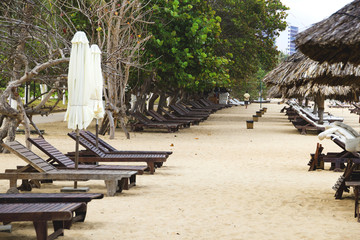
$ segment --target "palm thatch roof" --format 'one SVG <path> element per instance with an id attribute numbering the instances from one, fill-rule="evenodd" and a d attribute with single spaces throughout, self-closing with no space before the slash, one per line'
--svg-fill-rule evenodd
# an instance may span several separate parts
<path id="1" fill-rule="evenodd" d="M 279 98 L 283 97 L 283 88 L 277 85 L 274 85 L 270 87 L 271 88 L 267 90 L 267 97 L 270 98 Z"/>
<path id="2" fill-rule="evenodd" d="M 345 64 L 340 62 L 338 63 L 330 64 L 326 62 L 321 63 L 310 59 L 299 51 L 289 57 L 264 77 L 263 81 L 269 86 L 276 84 L 276 85 L 293 86 L 301 86 L 306 84 L 309 82 L 314 82 L 319 84 L 335 86 L 344 85 L 360 85 L 360 65 L 354 65 L 350 63 Z"/>
<path id="3" fill-rule="evenodd" d="M 321 62 L 326 61 L 330 63 L 334 63 L 338 62 L 360 64 L 360 0 L 356 0 L 345 6 L 333 14 L 328 18 L 321 21 L 304 31 L 298 34 L 296 38 L 295 42 L 299 50 L 314 60 Z"/>
<path id="4" fill-rule="evenodd" d="M 358 94 L 359 90 L 351 87 L 349 86 L 330 86 L 318 84 L 314 84 L 310 82 L 310 83 L 306 84 L 306 85 L 294 88 L 290 88 L 286 93 L 287 96 L 301 96 L 306 98 L 310 98 L 318 94 L 325 96 L 328 99 L 346 100 L 351 101 L 358 101 L 357 92 Z"/>
<path id="5" fill-rule="evenodd" d="M 310 82 L 302 86 L 286 86 L 272 85 L 267 92 L 269 98 L 278 98 L 282 97 L 289 98 L 297 98 L 299 97 L 311 99 L 315 96 L 319 94 L 323 95 L 328 99 L 334 99 L 344 101 L 344 100 L 349 101 L 358 101 L 359 89 L 348 86 L 331 86 L 316 84 Z"/>

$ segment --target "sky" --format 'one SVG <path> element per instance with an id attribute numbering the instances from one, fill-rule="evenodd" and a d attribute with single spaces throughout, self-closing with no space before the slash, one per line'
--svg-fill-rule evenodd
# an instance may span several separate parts
<path id="1" fill-rule="evenodd" d="M 303 31 L 309 27 L 313 24 L 318 22 L 328 17 L 335 12 L 340 9 L 347 4 L 354 0 L 280 0 L 285 6 L 289 7 L 287 20 L 288 24 L 299 27 L 299 32 Z M 286 52 L 288 34 L 286 30 L 282 32 L 276 42 L 277 47 L 281 51 Z"/>

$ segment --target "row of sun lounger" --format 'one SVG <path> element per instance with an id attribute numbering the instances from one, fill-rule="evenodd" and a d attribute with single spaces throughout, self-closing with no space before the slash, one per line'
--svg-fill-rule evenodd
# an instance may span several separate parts
<path id="1" fill-rule="evenodd" d="M 153 175 L 156 168 L 161 167 L 162 165 L 172 153 L 171 151 L 119 151 L 101 139 L 98 139 L 98 147 L 96 147 L 96 136 L 88 131 L 80 131 L 80 144 L 86 148 L 81 152 L 80 157 L 81 160 L 77 170 L 73 159 L 74 153 L 63 154 L 43 138 L 30 138 L 27 140 L 49 157 L 46 161 L 17 141 L 2 143 L 2 146 L 25 161 L 29 165 L 23 166 L 19 166 L 15 169 L 7 169 L 4 173 L 0 173 L 0 179 L 9 180 L 10 184 L 9 192 L 21 189 L 31 190 L 33 185 L 40 186 L 42 181 L 53 181 L 60 180 L 73 181 L 104 180 L 108 196 L 113 196 L 123 190 L 127 190 L 131 187 L 136 185 L 136 174 L 142 174 L 147 170 Z M 36 231 L 37 239 L 54 239 L 59 236 L 63 235 L 64 229 L 69 229 L 72 223 L 78 221 L 84 221 L 86 212 L 86 204 L 92 199 L 99 199 L 103 197 L 103 194 L 11 194 L 0 194 L 0 221 L 5 224 L 16 221 L 32 221 Z M 148 165 L 140 166 L 116 165 L 105 165 L 97 164 L 100 162 L 144 162 Z M 54 233 L 48 235 L 47 224 L 48 221 L 53 221 Z M 22 185 L 17 189 L 17 184 L 18 180 L 22 180 Z M 75 135 L 71 133 L 69 135 L 72 139 Z"/>
<path id="2" fill-rule="evenodd" d="M 43 138 L 29 138 L 28 141 L 46 155 L 47 159 L 42 158 L 16 140 L 1 145 L 25 161 L 26 166 L 18 166 L 14 169 L 6 169 L 4 173 L 0 173 L 0 179 L 9 180 L 10 186 L 9 192 L 19 189 L 29 191 L 34 186 L 40 186 L 43 181 L 49 182 L 60 180 L 73 181 L 104 180 L 108 196 L 113 196 L 136 185 L 136 175 L 148 170 L 150 174 L 155 174 L 155 169 L 161 167 L 172 153 L 171 151 L 119 151 L 101 139 L 97 139 L 95 135 L 88 131 L 80 131 L 79 143 L 85 150 L 80 151 L 79 164 L 76 169 L 74 161 L 74 152 L 63 153 Z M 87 205 L 92 199 L 102 199 L 104 194 L 78 194 L 74 193 L 66 194 L 48 194 L 44 193 L 28 194 L 21 193 L 8 194 L 0 194 L 0 221 L 6 224 L 17 221 L 32 221 L 35 229 L 38 240 L 53 239 L 64 234 L 64 229 L 69 229 L 73 222 L 81 222 L 85 220 Z M 150 123 L 141 123 L 135 128 L 153 127 L 157 128 L 161 125 L 171 131 L 197 124 L 205 119 L 213 112 L 227 106 L 211 104 L 204 100 L 202 105 L 197 105 L 201 102 L 191 102 L 191 109 L 182 104 L 174 104 L 171 108 L 181 110 L 170 112 L 162 109 L 163 115 L 153 111 L 147 112 L 153 118 Z M 132 163 L 137 162 L 143 162 L 147 165 L 101 165 L 102 162 Z M 54 232 L 49 235 L 47 224 L 50 220 L 53 224 Z M 75 133 L 68 133 L 69 137 L 75 140 Z M 17 186 L 18 180 L 22 180 L 21 186 Z M 185 116 L 181 116 L 180 111 L 184 111 Z M 163 122 L 158 124 L 155 119 Z M 185 115 L 185 111 L 190 112 Z"/>
<path id="3" fill-rule="evenodd" d="M 324 113 L 323 119 L 323 123 L 319 124 L 319 117 L 311 111 L 311 109 L 303 107 L 298 104 L 295 101 L 291 100 L 288 103 L 289 107 L 282 110 L 282 111 L 286 111 L 286 115 L 287 115 L 289 120 L 294 126 L 301 134 L 305 134 L 309 131 L 315 131 L 319 133 L 325 130 L 326 126 L 333 122 L 337 121 L 342 122 L 344 118 L 334 116 L 328 113 Z"/>
<path id="4" fill-rule="evenodd" d="M 309 163 L 310 167 L 309 170 L 324 169 L 324 163 L 329 162 L 331 163 L 331 170 L 338 171 L 344 171 L 332 188 L 335 190 L 335 199 L 341 199 L 344 192 L 349 192 L 349 188 L 353 186 L 355 198 L 355 206 L 354 215 L 360 222 L 359 207 L 360 174 L 360 134 L 350 126 L 341 122 L 335 122 L 327 126 L 325 131 L 324 131 L 318 135 L 320 140 L 329 139 L 333 141 L 336 145 L 340 147 L 341 151 L 337 153 L 331 152 L 324 154 L 322 153 L 323 147 L 318 142 L 315 154 L 311 154 L 311 159 Z"/>
<path id="5" fill-rule="evenodd" d="M 169 106 L 169 111 L 159 106 L 158 111 L 150 110 L 146 111 L 146 115 L 139 112 L 135 112 L 130 114 L 136 119 L 136 123 L 131 123 L 131 129 L 134 131 L 141 131 L 145 129 L 163 129 L 169 132 L 175 132 L 183 128 L 187 128 L 193 125 L 197 125 L 208 118 L 210 114 L 215 112 L 220 109 L 227 107 L 231 107 L 231 104 L 214 104 L 209 100 L 205 99 L 201 99 L 197 101 L 191 101 L 187 104 L 181 103 L 177 103 Z"/>

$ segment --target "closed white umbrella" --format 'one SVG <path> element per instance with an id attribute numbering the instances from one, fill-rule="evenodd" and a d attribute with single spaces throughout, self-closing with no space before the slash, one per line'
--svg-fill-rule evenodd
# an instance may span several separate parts
<path id="1" fill-rule="evenodd" d="M 98 147 L 98 120 L 104 117 L 104 109 L 102 97 L 103 97 L 103 78 L 101 66 L 101 51 L 98 46 L 99 45 L 93 44 L 90 49 L 91 53 L 90 58 L 91 63 L 90 63 L 92 68 L 90 70 L 91 72 L 90 77 L 91 85 L 90 102 L 90 106 L 92 109 L 94 113 L 94 118 L 96 118 L 96 146 Z"/>
<path id="2" fill-rule="evenodd" d="M 90 53 L 89 42 L 84 32 L 78 31 L 74 36 L 72 40 L 72 45 L 70 57 L 68 76 L 68 107 L 65 116 L 65 121 L 68 121 L 68 128 L 76 130 L 77 129 L 85 129 L 91 122 L 94 116 L 93 110 L 89 107 L 90 91 L 89 91 L 91 86 L 87 82 L 91 74 L 89 70 L 91 68 L 90 63 Z"/>
<path id="3" fill-rule="evenodd" d="M 75 167 L 77 170 L 79 158 L 79 129 L 85 129 L 91 123 L 94 113 L 89 106 L 90 92 L 90 86 L 87 82 L 90 76 L 90 71 L 91 67 L 89 42 L 84 32 L 78 31 L 74 36 L 72 40 L 72 46 L 70 56 L 68 75 L 68 105 L 65 117 L 65 121 L 68 121 L 68 128 L 76 130 L 76 138 L 75 161 Z M 74 187 L 76 190 L 77 186 L 77 182 L 75 182 Z"/>

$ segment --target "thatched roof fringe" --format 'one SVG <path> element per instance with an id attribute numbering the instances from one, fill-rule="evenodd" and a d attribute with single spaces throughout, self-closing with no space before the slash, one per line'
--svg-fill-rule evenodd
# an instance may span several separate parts
<path id="1" fill-rule="evenodd" d="M 360 64 L 360 5 L 360 0 L 355 0 L 327 18 L 315 24 L 311 27 L 297 35 L 295 42 L 299 50 L 314 60 L 318 61 L 321 63 L 325 61 L 331 63 L 341 62 L 345 63 L 349 62 L 355 64 Z"/>

